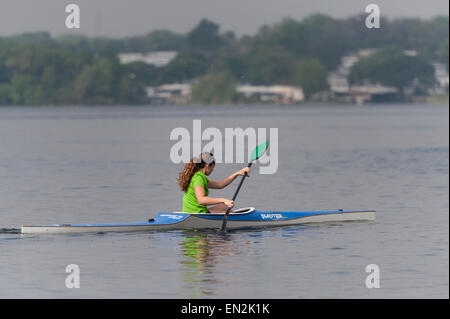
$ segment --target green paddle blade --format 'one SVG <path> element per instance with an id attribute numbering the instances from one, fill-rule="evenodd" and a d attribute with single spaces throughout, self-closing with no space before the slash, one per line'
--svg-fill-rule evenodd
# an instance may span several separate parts
<path id="1" fill-rule="evenodd" d="M 269 145 L 269 142 L 267 141 L 257 146 L 256 147 L 253 151 L 251 155 L 250 161 L 252 162 L 252 161 L 256 160 L 262 156 L 267 149 Z"/>

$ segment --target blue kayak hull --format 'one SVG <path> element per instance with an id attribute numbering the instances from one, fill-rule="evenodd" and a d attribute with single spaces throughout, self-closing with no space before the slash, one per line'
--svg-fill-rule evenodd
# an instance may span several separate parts
<path id="1" fill-rule="evenodd" d="M 185 229 L 219 229 L 222 225 L 223 219 L 223 215 L 219 214 L 196 214 L 177 212 L 172 213 L 160 213 L 154 218 L 146 222 L 106 224 L 63 224 L 32 226 L 22 226 L 21 231 L 23 234 L 50 233 L 70 233 L 136 231 L 168 230 Z M 228 215 L 227 229 L 239 229 L 264 227 L 285 226 L 312 223 L 353 221 L 375 221 L 375 210 L 348 211 L 343 210 L 329 211 L 292 212 L 278 211 L 269 212 L 255 210 L 254 208 L 245 208 Z"/>

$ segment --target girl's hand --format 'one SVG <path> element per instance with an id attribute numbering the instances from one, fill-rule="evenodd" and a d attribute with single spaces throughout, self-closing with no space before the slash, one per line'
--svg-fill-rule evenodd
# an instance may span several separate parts
<path id="1" fill-rule="evenodd" d="M 237 172 L 238 175 L 242 176 L 246 173 L 247 173 L 247 177 L 251 177 L 249 176 L 250 168 L 248 167 L 246 167 Z"/>
<path id="2" fill-rule="evenodd" d="M 229 207 L 232 208 L 234 207 L 234 201 L 232 200 L 224 199 L 224 204 Z"/>

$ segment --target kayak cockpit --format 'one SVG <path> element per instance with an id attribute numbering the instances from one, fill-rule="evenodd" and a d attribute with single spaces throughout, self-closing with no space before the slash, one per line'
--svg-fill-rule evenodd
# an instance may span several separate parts
<path id="1" fill-rule="evenodd" d="M 159 213 L 157 216 L 157 217 L 161 215 L 162 214 L 183 214 L 199 216 L 223 216 L 224 214 L 203 213 L 194 213 L 178 212 L 174 212 L 172 213 Z M 242 208 L 235 210 L 231 213 L 228 215 L 240 215 L 249 214 L 255 211 L 255 208 L 253 207 L 245 207 L 247 208 Z"/>

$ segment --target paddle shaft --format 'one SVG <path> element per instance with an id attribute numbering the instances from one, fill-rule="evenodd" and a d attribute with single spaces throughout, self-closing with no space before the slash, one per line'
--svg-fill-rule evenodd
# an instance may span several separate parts
<path id="1" fill-rule="evenodd" d="M 247 176 L 247 173 L 245 173 L 242 177 L 238 186 L 238 187 L 235 192 L 232 199 L 234 201 L 236 198 L 239 192 L 244 180 Z M 228 207 L 224 216 L 224 218 L 221 230 L 224 232 L 226 230 L 227 220 L 228 215 L 231 210 L 231 207 Z M 252 165 L 252 162 L 251 161 L 248 165 L 249 169 Z"/>

